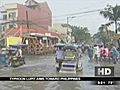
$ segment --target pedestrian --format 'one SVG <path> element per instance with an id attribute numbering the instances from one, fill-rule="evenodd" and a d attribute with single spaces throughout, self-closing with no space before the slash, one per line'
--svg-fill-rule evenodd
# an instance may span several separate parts
<path id="1" fill-rule="evenodd" d="M 102 54 L 103 59 L 107 61 L 109 54 L 109 50 L 107 46 L 105 45 L 103 49 Z"/>
<path id="2" fill-rule="evenodd" d="M 119 53 L 114 45 L 113 45 L 111 49 L 111 57 L 114 63 L 115 65 L 116 63 L 116 62 L 119 57 Z"/>
<path id="3" fill-rule="evenodd" d="M 88 52 L 89 59 L 92 60 L 93 58 L 93 50 L 92 46 L 88 46 L 87 52 Z"/>
<path id="4" fill-rule="evenodd" d="M 82 44 L 81 48 L 83 55 L 85 52 L 85 48 L 84 44 Z"/>
<path id="5" fill-rule="evenodd" d="M 98 61 L 100 56 L 100 51 L 99 46 L 95 44 L 93 48 L 93 56 L 94 60 Z"/>
<path id="6" fill-rule="evenodd" d="M 103 57 L 104 47 L 102 44 L 100 47 L 100 61 L 102 61 Z"/>
<path id="7" fill-rule="evenodd" d="M 81 57 L 82 57 L 82 50 L 80 46 L 78 48 L 78 56 Z"/>

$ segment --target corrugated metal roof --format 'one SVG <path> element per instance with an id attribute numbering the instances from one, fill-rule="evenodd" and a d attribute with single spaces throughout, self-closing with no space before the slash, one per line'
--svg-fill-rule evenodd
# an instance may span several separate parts
<path id="1" fill-rule="evenodd" d="M 18 36 L 28 34 L 33 34 L 37 36 L 37 35 L 50 37 L 54 37 L 58 38 L 60 34 L 59 34 L 55 32 L 51 32 L 42 28 L 40 30 L 30 29 L 20 28 L 22 29 L 18 28 L 13 29 L 15 28 L 13 28 L 11 29 L 6 30 L 6 36 Z"/>

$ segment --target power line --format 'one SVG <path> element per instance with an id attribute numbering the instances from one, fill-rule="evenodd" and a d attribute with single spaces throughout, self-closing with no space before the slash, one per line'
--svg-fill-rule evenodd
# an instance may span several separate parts
<path id="1" fill-rule="evenodd" d="M 91 13 L 101 11 L 103 9 L 98 9 L 96 10 L 92 10 L 81 12 L 68 14 L 63 15 L 59 16 L 56 16 L 53 18 L 65 16 L 70 16 L 82 14 Z"/>
<path id="2" fill-rule="evenodd" d="M 3 23 L 0 23 L 1 25 L 9 23 L 14 23 L 23 24 L 27 24 L 29 22 L 30 25 L 33 25 L 46 29 L 43 27 L 47 25 L 38 25 L 37 23 L 41 22 L 40 21 L 35 23 L 31 21 L 19 20 L 15 20 L 17 21 L 11 21 Z M 84 17 L 87 16 L 92 15 L 96 12 L 92 13 L 88 13 L 84 12 L 88 15 L 78 15 L 74 17 Z M 54 20 L 55 21 L 59 21 L 66 20 L 66 16 L 64 19 Z"/>
<path id="3" fill-rule="evenodd" d="M 80 12 L 67 14 L 62 15 L 54 16 L 52 18 L 58 18 L 67 16 L 71 16 L 84 14 L 97 12 L 102 10 L 104 9 L 98 9 L 94 10 L 91 10 Z M 32 20 L 38 20 L 43 21 L 40 19 L 46 19 L 50 18 L 52 17 L 44 17 L 42 18 L 37 18 Z"/>
<path id="4" fill-rule="evenodd" d="M 67 14 L 62 15 L 54 16 L 51 18 L 58 18 L 62 17 L 69 16 L 77 15 L 90 13 L 97 12 L 102 10 L 104 9 L 97 9 L 95 10 L 91 10 L 80 12 Z M 45 18 L 37 18 L 32 20 L 44 19 L 47 19 L 51 17 L 44 17 Z"/>
<path id="5" fill-rule="evenodd" d="M 68 16 L 75 15 L 85 14 L 97 12 L 103 10 L 101 9 L 95 9 L 97 10 L 92 10 L 81 12 L 68 14 L 61 15 L 55 16 L 52 17 L 54 18 L 63 17 Z M 38 18 L 32 20 L 44 19 L 51 18 L 49 17 L 45 17 L 43 18 Z M 23 21 L 25 20 L 20 20 Z M 16 21 L 19 22 L 21 21 Z M 11 22 L 13 22 L 12 20 Z M 85 16 L 86 15 L 84 15 L 84 16 Z M 8 21 L 8 23 L 9 23 L 9 22 Z"/>
<path id="6" fill-rule="evenodd" d="M 76 17 L 80 17 L 87 16 L 83 14 L 88 14 L 100 11 L 103 9 L 95 9 L 97 10 L 92 10 L 81 12 L 74 13 L 61 15 L 57 16 L 53 16 L 53 18 L 63 17 L 68 16 L 73 16 L 73 15 Z M 45 28 L 43 27 L 46 25 L 38 25 L 37 23 L 41 22 L 40 21 L 36 23 L 31 22 L 33 21 L 27 21 L 27 22 L 24 20 L 19 21 L 21 20 L 17 21 L 19 20 L 15 21 L 13 21 L 2 23 L 1 24 L 13 23 L 26 24 L 29 22 L 31 23 L 29 24 L 35 25 L 39 27 Z M 50 17 L 48 17 L 44 18 L 46 17 L 42 18 L 37 18 L 37 20 L 42 19 L 46 19 Z M 80 15 L 81 16 L 75 16 L 76 15 Z M 81 15 L 81 14 L 82 14 L 83 15 Z M 34 18 L 34 20 L 35 20 L 35 19 Z"/>
<path id="7" fill-rule="evenodd" d="M 14 21 L 16 20 L 7 22 L 3 23 L 0 23 L 1 24 L 13 23 L 26 24 L 28 23 L 26 22 L 30 22 L 31 24 L 31 21 L 19 20 Z M 87 13 L 87 15 L 78 15 L 74 17 L 84 17 L 95 14 L 93 13 Z M 53 20 L 56 21 L 66 20 L 66 17 L 62 18 L 64 19 Z M 42 25 L 40 26 L 44 26 L 46 25 Z M 37 23 L 41 22 L 39 21 L 40 22 L 35 22 Z M 32 23 L 33 23 L 33 22 L 32 21 Z"/>
<path id="8" fill-rule="evenodd" d="M 75 18 L 79 17 L 77 18 L 82 17 L 84 17 L 95 14 L 96 12 L 92 13 L 88 13 L 85 15 L 80 15 L 74 16 Z M 61 19 L 53 19 L 53 21 L 62 21 L 66 20 L 66 17 L 65 17 Z M 40 21 L 36 22 L 38 23 L 42 22 Z"/>

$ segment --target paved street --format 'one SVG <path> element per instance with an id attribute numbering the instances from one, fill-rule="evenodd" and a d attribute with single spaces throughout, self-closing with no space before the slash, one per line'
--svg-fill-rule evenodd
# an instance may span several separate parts
<path id="1" fill-rule="evenodd" d="M 115 76 L 119 76 L 120 74 L 120 64 L 111 64 L 104 62 L 100 63 L 92 62 L 94 61 L 89 61 L 88 57 L 85 55 L 81 58 L 83 65 L 83 71 L 81 72 L 77 72 L 77 74 L 58 74 L 56 71 L 54 64 L 55 63 L 54 59 L 54 55 L 50 55 L 46 56 L 26 56 L 26 65 L 20 67 L 14 68 L 8 67 L 10 68 L 5 67 L 0 69 L 0 76 L 6 76 L 19 77 L 17 76 L 25 77 L 23 76 L 31 77 L 35 77 L 46 76 L 50 77 L 59 76 L 94 76 L 94 68 L 95 66 L 106 65 L 111 66 L 115 66 Z M 66 81 L 67 82 L 59 81 L 25 81 L 1 81 L 0 84 L 0 90 L 120 90 L 120 89 L 119 85 L 111 86 L 102 86 L 90 85 L 90 82 L 80 81 L 70 81 L 72 82 Z"/>

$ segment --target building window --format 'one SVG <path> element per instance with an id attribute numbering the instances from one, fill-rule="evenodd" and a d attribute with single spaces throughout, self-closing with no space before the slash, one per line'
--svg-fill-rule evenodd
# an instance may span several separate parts
<path id="1" fill-rule="evenodd" d="M 3 20 L 7 20 L 7 15 L 3 15 Z"/>
<path id="2" fill-rule="evenodd" d="M 16 12 L 10 12 L 9 14 L 9 18 L 13 18 L 12 19 L 16 18 Z"/>

